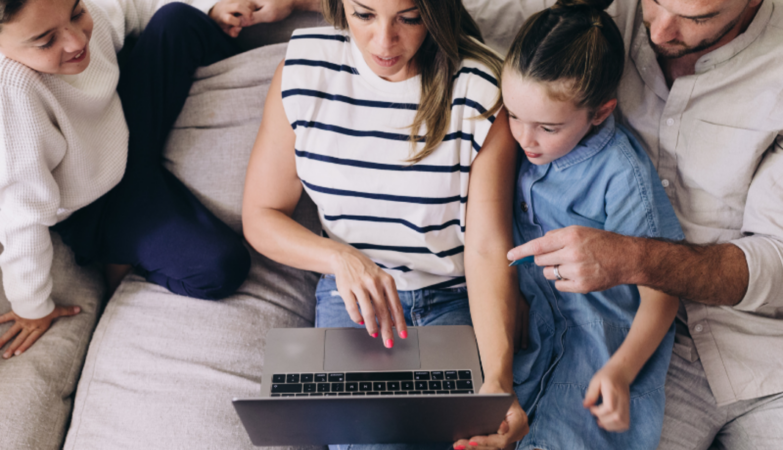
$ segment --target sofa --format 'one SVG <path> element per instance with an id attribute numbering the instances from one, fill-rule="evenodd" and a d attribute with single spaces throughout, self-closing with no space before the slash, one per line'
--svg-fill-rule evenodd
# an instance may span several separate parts
<path id="1" fill-rule="evenodd" d="M 212 449 L 251 449 L 252 445 L 231 404 L 232 398 L 258 395 L 264 358 L 265 336 L 274 327 L 311 327 L 314 319 L 314 291 L 319 275 L 280 265 L 251 250 L 252 262 L 249 278 L 234 296 L 217 302 L 180 297 L 131 273 L 108 300 L 100 266 L 77 266 L 71 252 L 54 232 L 53 297 L 60 304 L 81 306 L 81 314 L 59 320 L 23 355 L 0 361 L 0 450 Z M 163 160 L 167 168 L 178 177 L 221 219 L 241 234 L 241 201 L 247 161 L 260 123 L 266 93 L 276 67 L 283 58 L 292 29 L 325 25 L 320 14 L 298 13 L 279 23 L 258 25 L 244 30 L 238 42 L 249 51 L 199 70 L 185 106 L 169 138 Z M 503 52 L 516 31 L 518 24 L 502 24 L 502 0 L 465 0 L 465 4 L 479 20 L 491 46 Z M 314 203 L 304 194 L 293 217 L 316 234 L 320 228 Z M 0 315 L 11 308 L 0 289 Z M 10 324 L 0 324 L 0 335 L 9 329 Z"/>

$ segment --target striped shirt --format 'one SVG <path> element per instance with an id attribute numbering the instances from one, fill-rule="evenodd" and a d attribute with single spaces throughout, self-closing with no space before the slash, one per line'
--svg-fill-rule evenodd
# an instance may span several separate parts
<path id="1" fill-rule="evenodd" d="M 325 236 L 357 248 L 393 277 L 399 290 L 464 286 L 464 233 L 470 166 L 481 148 L 494 120 L 477 118 L 495 104 L 499 95 L 498 82 L 487 67 L 476 61 L 464 60 L 454 75 L 450 124 L 445 139 L 431 155 L 416 164 L 407 163 L 413 152 L 409 136 L 420 98 L 420 75 L 401 82 L 387 82 L 372 72 L 347 33 L 329 27 L 295 31 L 288 47 L 282 83 L 282 95 L 286 115 L 296 134 L 295 148 L 297 173 L 305 189 L 317 206 Z"/>

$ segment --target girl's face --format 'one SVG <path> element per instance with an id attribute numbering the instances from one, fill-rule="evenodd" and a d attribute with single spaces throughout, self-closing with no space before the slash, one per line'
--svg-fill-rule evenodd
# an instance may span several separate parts
<path id="1" fill-rule="evenodd" d="M 29 0 L 11 22 L 3 24 L 0 33 L 0 53 L 41 73 L 54 74 L 77 74 L 82 72 L 89 66 L 90 60 L 89 43 L 93 28 L 92 18 L 80 0 Z"/>
<path id="2" fill-rule="evenodd" d="M 612 100 L 601 107 L 592 117 L 586 108 L 577 108 L 571 100 L 560 101 L 552 98 L 551 93 L 553 88 L 562 88 L 562 86 L 549 86 L 548 84 L 526 79 L 510 70 L 505 69 L 502 78 L 502 91 L 505 107 L 508 112 L 511 132 L 531 163 L 541 165 L 549 163 L 569 153 L 594 126 L 599 125 L 610 115 L 616 104 L 616 100 Z"/>
<path id="3" fill-rule="evenodd" d="M 376 75 L 389 81 L 402 81 L 419 74 L 414 58 L 426 37 L 428 32 L 422 21 L 419 11 L 412 0 L 342 0 L 348 25 L 353 38 L 368 65 Z"/>

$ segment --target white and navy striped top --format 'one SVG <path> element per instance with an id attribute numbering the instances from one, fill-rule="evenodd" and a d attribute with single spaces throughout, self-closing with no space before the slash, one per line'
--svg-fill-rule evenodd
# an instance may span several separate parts
<path id="1" fill-rule="evenodd" d="M 389 82 L 377 76 L 367 65 L 348 33 L 328 27 L 297 30 L 293 35 L 288 48 L 282 82 L 282 96 L 286 114 L 296 134 L 296 168 L 304 187 L 317 206 L 325 235 L 336 241 L 349 244 L 361 251 L 394 277 L 398 290 L 431 289 L 462 286 L 465 282 L 464 257 L 465 218 L 470 166 L 482 146 L 494 119 L 478 119 L 480 115 L 493 106 L 499 97 L 498 82 L 487 67 L 477 61 L 464 60 L 455 74 L 450 125 L 445 139 L 429 157 L 414 165 L 407 162 L 413 152 L 409 136 L 420 98 L 420 76 L 400 82 Z"/>

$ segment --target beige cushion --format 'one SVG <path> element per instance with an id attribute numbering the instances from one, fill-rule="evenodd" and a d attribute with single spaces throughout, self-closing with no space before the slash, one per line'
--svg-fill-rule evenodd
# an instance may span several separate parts
<path id="1" fill-rule="evenodd" d="M 53 298 L 59 305 L 79 305 L 82 311 L 76 316 L 56 320 L 51 327 L 33 346 L 20 356 L 15 356 L 7 360 L 0 359 L 0 448 L 19 450 L 51 450 L 61 448 L 72 406 L 75 388 L 104 293 L 103 277 L 96 267 L 80 267 L 76 265 L 71 250 L 61 242 L 59 235 L 53 233 L 54 255 L 52 271 L 53 275 Z M 0 315 L 10 311 L 10 305 L 0 288 Z M 12 325 L 8 323 L 0 325 L 0 335 L 4 334 Z"/>
<path id="2" fill-rule="evenodd" d="M 309 327 L 314 319 L 314 291 L 318 275 L 281 266 L 254 252 L 250 277 L 237 294 L 219 303 L 180 297 L 135 276 L 126 279 L 109 302 L 93 337 L 77 392 L 72 422 L 65 445 L 65 449 L 253 449 L 230 400 L 259 394 L 266 334 L 272 327 Z M 238 231 L 241 226 L 241 202 L 246 166 L 259 125 L 266 92 L 277 65 L 284 57 L 287 44 L 278 44 L 250 51 L 198 71 L 193 89 L 171 135 L 166 152 L 167 165 L 216 214 Z M 313 202 L 303 196 L 294 218 L 315 232 L 320 232 Z"/>

